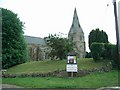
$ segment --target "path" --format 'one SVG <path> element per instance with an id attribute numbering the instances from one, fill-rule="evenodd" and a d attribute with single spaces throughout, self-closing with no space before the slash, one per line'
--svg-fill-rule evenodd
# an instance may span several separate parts
<path id="1" fill-rule="evenodd" d="M 2 86 L 2 88 L 22 88 L 24 87 L 20 87 L 15 85 L 3 84 L 1 85 L 0 83 L 0 86 Z"/>

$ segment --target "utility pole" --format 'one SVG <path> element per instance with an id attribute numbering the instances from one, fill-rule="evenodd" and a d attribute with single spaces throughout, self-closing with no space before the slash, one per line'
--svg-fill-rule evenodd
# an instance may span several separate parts
<path id="1" fill-rule="evenodd" d="M 116 44 L 117 48 L 117 60 L 120 66 L 120 41 L 119 36 L 118 23 L 117 11 L 116 0 L 113 0 L 114 10 L 115 22 L 116 35 L 116 40 L 117 40 Z"/>

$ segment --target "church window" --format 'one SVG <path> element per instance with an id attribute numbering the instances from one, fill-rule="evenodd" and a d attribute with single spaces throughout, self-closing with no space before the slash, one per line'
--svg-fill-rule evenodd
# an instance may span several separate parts
<path id="1" fill-rule="evenodd" d="M 33 52 L 36 53 L 37 49 L 36 47 L 35 47 Z"/>
<path id="2" fill-rule="evenodd" d="M 29 54 L 32 55 L 32 48 L 30 46 L 29 50 Z"/>
<path id="3" fill-rule="evenodd" d="M 36 50 L 36 59 L 39 60 L 39 47 L 37 47 Z"/>

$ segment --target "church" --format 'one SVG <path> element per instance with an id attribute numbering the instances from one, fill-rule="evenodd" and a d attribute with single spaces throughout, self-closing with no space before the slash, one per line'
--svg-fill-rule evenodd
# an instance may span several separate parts
<path id="1" fill-rule="evenodd" d="M 73 43 L 74 47 L 73 47 L 75 51 L 77 54 L 78 58 L 84 58 L 85 56 L 86 50 L 85 46 L 85 42 L 84 33 L 80 25 L 79 20 L 76 9 L 75 7 L 73 18 L 72 24 L 68 34 L 68 39 Z M 25 36 L 25 41 L 26 39 L 27 45 L 28 55 L 30 60 L 35 60 L 35 61 L 39 60 L 43 60 L 51 58 L 47 55 L 50 53 L 51 48 L 48 46 L 47 47 L 46 41 L 42 38 L 39 37 Z"/>
<path id="2" fill-rule="evenodd" d="M 77 14 L 76 8 L 75 7 L 74 13 L 73 20 L 70 30 L 68 34 L 68 39 L 73 43 L 75 51 L 78 53 L 78 58 L 84 58 L 85 56 L 86 51 L 85 46 L 85 42 L 84 33 L 80 25 L 79 20 Z"/>

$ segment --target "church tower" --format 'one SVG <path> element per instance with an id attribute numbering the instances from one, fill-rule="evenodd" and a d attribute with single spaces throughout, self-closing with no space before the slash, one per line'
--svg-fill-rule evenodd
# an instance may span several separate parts
<path id="1" fill-rule="evenodd" d="M 76 8 L 75 7 L 74 13 L 73 20 L 70 30 L 68 34 L 68 39 L 73 43 L 74 49 L 78 56 L 78 58 L 84 58 L 85 56 L 86 50 L 85 46 L 84 33 L 80 25 L 79 20 L 77 14 Z"/>

